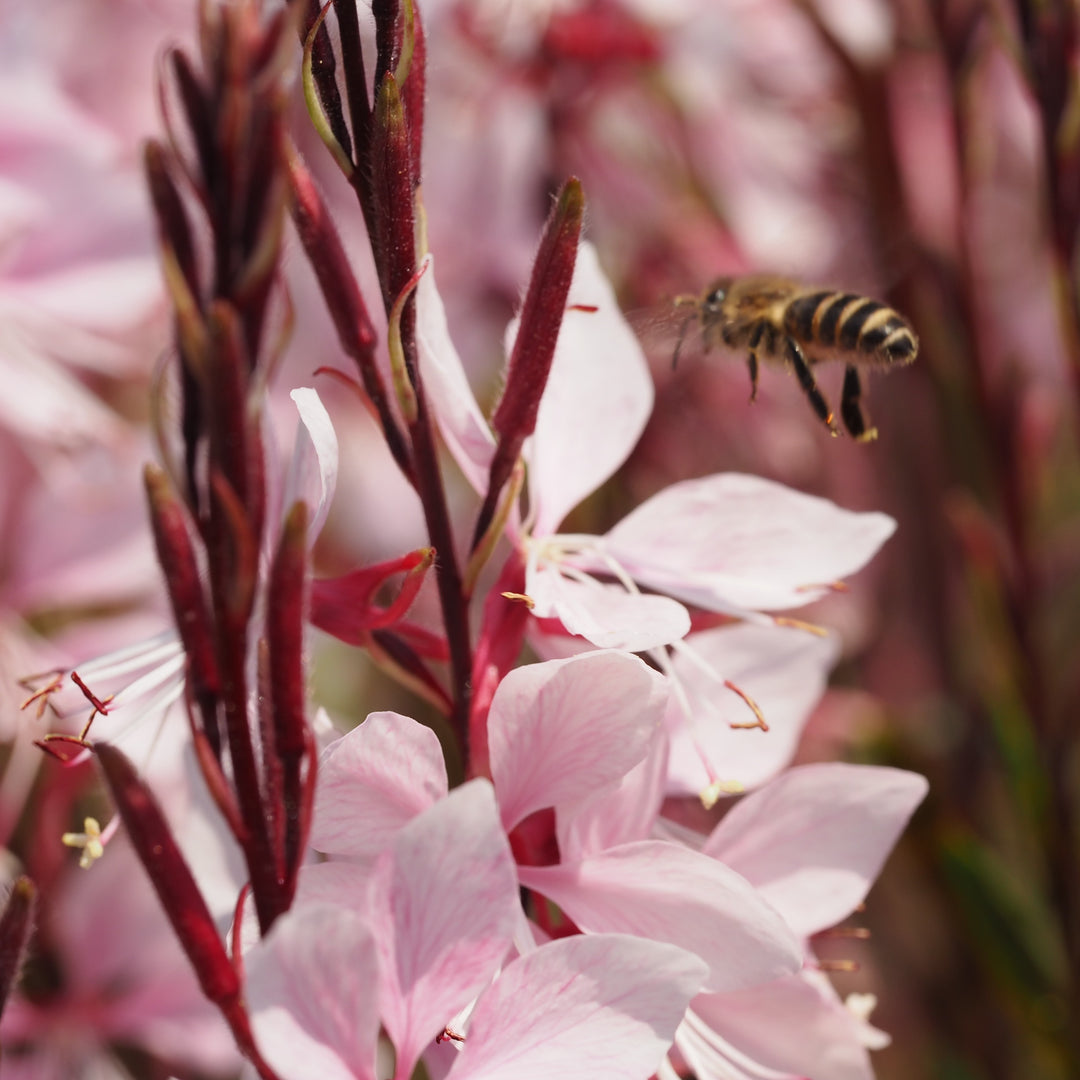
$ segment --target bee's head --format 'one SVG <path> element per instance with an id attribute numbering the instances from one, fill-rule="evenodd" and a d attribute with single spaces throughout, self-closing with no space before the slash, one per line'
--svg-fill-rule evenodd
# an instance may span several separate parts
<path id="1" fill-rule="evenodd" d="M 700 303 L 702 316 L 706 318 L 710 315 L 717 315 L 721 310 L 725 301 L 733 279 L 729 278 L 722 278 L 713 282 L 703 295 Z"/>

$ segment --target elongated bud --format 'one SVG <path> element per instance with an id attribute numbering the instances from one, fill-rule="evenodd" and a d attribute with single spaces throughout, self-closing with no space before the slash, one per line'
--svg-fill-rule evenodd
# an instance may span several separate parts
<path id="1" fill-rule="evenodd" d="M 192 963 L 204 995 L 225 1012 L 239 1008 L 240 984 L 209 910 L 158 803 L 147 786 L 137 775 L 129 759 L 118 748 L 98 742 L 95 752 L 134 849 L 145 869 L 182 947 Z"/>
<path id="2" fill-rule="evenodd" d="M 342 349 L 354 361 L 360 374 L 364 390 L 374 407 L 392 455 L 407 477 L 413 475 L 408 446 L 389 405 L 388 394 L 375 359 L 376 334 L 366 305 L 336 228 L 311 175 L 294 148 L 287 157 L 292 188 L 292 216 L 299 236 L 314 271 L 325 301 L 334 323 Z"/>
<path id="3" fill-rule="evenodd" d="M 335 225 L 315 184 L 314 179 L 294 148 L 288 158 L 289 173 L 292 186 L 292 215 L 298 234 L 314 270 L 344 352 L 359 365 L 366 389 L 371 397 L 366 368 L 373 368 L 376 334 L 366 305 Z"/>
<path id="4" fill-rule="evenodd" d="M 186 282 L 188 290 L 192 296 L 197 297 L 199 292 L 194 245 L 190 224 L 180 196 L 171 176 L 166 161 L 166 151 L 156 140 L 149 140 L 144 147 L 144 168 L 161 239 L 170 246 L 178 267 Z"/>
<path id="5" fill-rule="evenodd" d="M 506 388 L 492 419 L 494 429 L 502 438 L 518 437 L 522 440 L 534 431 L 539 403 L 547 380 L 574 270 L 584 210 L 584 195 L 580 181 L 572 177 L 564 186 L 545 226 L 520 317 L 519 328 L 509 362 Z"/>
<path id="6" fill-rule="evenodd" d="M 186 513 L 179 499 L 175 494 L 165 473 L 156 466 L 148 464 L 143 472 L 158 559 L 163 571 L 177 629 L 188 660 L 188 673 L 194 697 L 203 712 L 204 723 L 208 723 L 207 708 L 211 710 L 220 686 L 209 615 Z"/>
<path id="7" fill-rule="evenodd" d="M 345 119 L 343 104 L 337 82 L 336 71 L 337 65 L 329 33 L 325 23 L 325 8 L 321 8 L 319 0 L 307 0 L 306 9 L 301 26 L 302 37 L 305 41 L 305 53 L 310 52 L 310 62 L 305 55 L 305 63 L 310 65 L 310 78 L 317 92 L 331 135 L 339 147 L 344 158 L 351 165 L 354 159 L 352 141 Z M 355 6 L 352 14 L 355 21 Z"/>
<path id="8" fill-rule="evenodd" d="M 210 117 L 210 108 L 205 88 L 186 55 L 178 49 L 173 49 L 167 55 L 167 62 L 171 65 L 179 96 L 195 150 L 199 175 L 193 179 L 208 187 L 215 179 L 212 125 Z M 175 132 L 169 131 L 175 149 L 178 143 Z"/>
<path id="9" fill-rule="evenodd" d="M 540 401 L 547 383 L 574 270 L 584 211 L 584 195 L 580 181 L 572 177 L 564 186 L 545 226 L 522 310 L 517 334 L 509 362 L 506 387 L 492 420 L 494 429 L 500 437 L 490 468 L 488 490 L 475 527 L 473 542 L 474 548 L 486 531 L 494 515 L 502 489 L 520 454 L 524 441 L 534 431 Z"/>
<path id="10" fill-rule="evenodd" d="M 385 306 L 389 309 L 405 289 L 416 270 L 414 186 L 411 148 L 404 110 L 396 81 L 392 74 L 386 74 L 378 88 L 372 138 L 371 172 L 372 176 L 372 194 L 378 233 L 377 256 L 381 258 L 380 279 L 383 289 Z"/>
<path id="11" fill-rule="evenodd" d="M 33 924 L 33 919 L 36 906 L 36 888 L 30 878 L 21 875 L 14 882 L 0 918 L 0 1014 L 17 979 L 22 965 Z"/>
<path id="12" fill-rule="evenodd" d="M 303 767 L 306 758 L 309 770 L 313 768 L 312 739 L 305 715 L 305 684 L 303 654 L 303 636 L 307 566 L 307 505 L 298 500 L 287 516 L 273 564 L 268 589 L 268 606 L 266 632 L 270 697 L 276 762 L 267 772 L 268 779 L 281 785 L 280 792 L 270 794 L 270 799 L 284 808 L 284 841 L 283 860 L 286 882 L 291 886 L 302 857 L 307 825 L 304 803 Z"/>

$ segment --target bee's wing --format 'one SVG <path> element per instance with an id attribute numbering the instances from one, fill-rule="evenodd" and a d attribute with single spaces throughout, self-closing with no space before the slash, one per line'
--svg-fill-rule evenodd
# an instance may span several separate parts
<path id="1" fill-rule="evenodd" d="M 705 351 L 700 322 L 697 297 L 680 298 L 670 302 L 626 313 L 626 317 L 650 359 L 668 359 L 674 367 L 682 358 L 702 356 Z"/>

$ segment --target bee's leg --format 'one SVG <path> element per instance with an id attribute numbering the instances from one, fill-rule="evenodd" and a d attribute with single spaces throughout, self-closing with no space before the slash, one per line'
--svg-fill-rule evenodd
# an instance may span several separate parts
<path id="1" fill-rule="evenodd" d="M 788 356 L 800 384 L 816 414 L 826 424 L 833 435 L 839 434 L 832 410 L 818 387 L 812 371 L 798 343 L 793 338 L 787 337 Z"/>
<path id="2" fill-rule="evenodd" d="M 764 332 L 765 325 L 763 322 L 754 332 L 749 344 L 748 365 L 751 383 L 750 403 L 754 402 L 756 398 L 759 372 L 759 364 L 757 350 Z"/>
<path id="3" fill-rule="evenodd" d="M 866 413 L 861 404 L 862 387 L 859 371 L 854 365 L 846 365 L 842 392 L 841 413 L 844 424 L 850 434 L 856 441 L 865 442 L 875 440 L 878 434 L 876 427 L 871 426 Z"/>

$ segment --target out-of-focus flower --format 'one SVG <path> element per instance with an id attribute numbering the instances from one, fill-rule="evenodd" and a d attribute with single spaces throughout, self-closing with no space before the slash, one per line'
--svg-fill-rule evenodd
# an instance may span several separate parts
<path id="1" fill-rule="evenodd" d="M 116 1051 L 140 1049 L 175 1067 L 197 1068 L 218 1077 L 234 1072 L 239 1059 L 229 1031 L 213 1007 L 204 998 L 189 963 L 172 934 L 146 877 L 123 838 L 117 837 L 104 860 L 84 871 L 71 862 L 45 897 L 39 913 L 32 963 L 0 1022 L 4 1076 L 24 1080 L 46 1078 L 85 1080 L 125 1075 Z"/>
<path id="2" fill-rule="evenodd" d="M 118 375 L 144 365 L 146 350 L 160 348 L 146 330 L 161 308 L 161 286 L 153 251 L 147 202 L 140 178 L 115 137 L 38 71 L 28 71 L 0 78 L 0 116 L 0 302 L 0 367 L 6 387 L 0 420 L 22 437 L 71 449 L 118 438 L 124 426 L 79 377 L 80 370 Z"/>

